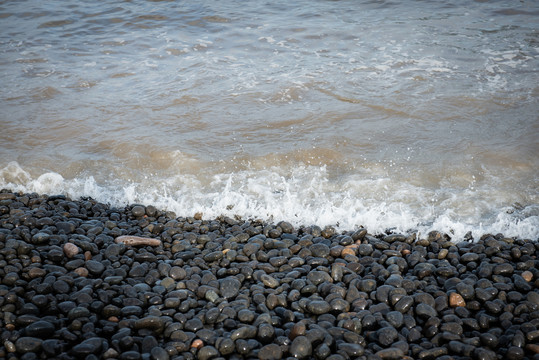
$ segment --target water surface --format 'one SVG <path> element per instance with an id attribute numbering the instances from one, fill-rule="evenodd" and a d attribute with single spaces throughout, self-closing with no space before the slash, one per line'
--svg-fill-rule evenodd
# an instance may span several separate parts
<path id="1" fill-rule="evenodd" d="M 65 193 L 73 197 L 88 196 L 116 205 L 129 203 L 155 204 L 185 217 L 201 211 L 205 217 L 228 215 L 290 221 L 298 224 L 338 225 L 345 230 L 365 226 L 372 232 L 418 230 L 423 233 L 435 229 L 455 234 L 458 239 L 471 230 L 475 237 L 487 232 L 537 239 L 539 235 L 538 166 L 539 5 L 533 1 L 458 1 L 448 4 L 435 1 L 202 1 L 198 2 L 150 1 L 125 2 L 115 1 L 0 1 L 0 187 L 43 193 Z"/>

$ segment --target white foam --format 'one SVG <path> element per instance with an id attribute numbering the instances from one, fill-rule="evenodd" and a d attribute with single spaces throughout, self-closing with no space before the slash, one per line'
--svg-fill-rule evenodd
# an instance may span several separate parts
<path id="1" fill-rule="evenodd" d="M 485 199 L 477 208 L 473 208 L 477 197 L 488 196 L 486 190 L 468 201 L 467 197 L 473 196 L 468 190 L 456 195 L 453 189 L 427 189 L 384 178 L 362 178 L 356 175 L 340 180 L 330 179 L 326 167 L 300 165 L 285 171 L 281 168 L 271 168 L 263 170 L 244 170 L 233 173 L 215 174 L 209 182 L 200 181 L 196 176 L 184 174 L 164 179 L 152 176 L 128 183 L 124 180 L 108 183 L 98 183 L 93 177 L 66 179 L 60 174 L 50 172 L 33 177 L 13 161 L 0 171 L 0 188 L 7 188 L 17 191 L 53 194 L 62 193 L 74 198 L 86 196 L 117 207 L 132 203 L 153 204 L 160 208 L 173 211 L 179 216 L 190 216 L 201 211 L 206 219 L 222 215 L 261 219 L 271 221 L 287 220 L 297 226 L 316 224 L 320 226 L 335 225 L 344 230 L 349 230 L 364 226 L 372 233 L 383 233 L 389 229 L 398 232 L 418 231 L 424 235 L 433 230 L 441 231 L 452 235 L 457 242 L 470 230 L 476 239 L 484 233 L 501 233 L 511 237 L 539 239 L 539 206 L 533 205 L 518 211 L 512 211 L 506 206 L 500 207 L 494 199 Z"/>

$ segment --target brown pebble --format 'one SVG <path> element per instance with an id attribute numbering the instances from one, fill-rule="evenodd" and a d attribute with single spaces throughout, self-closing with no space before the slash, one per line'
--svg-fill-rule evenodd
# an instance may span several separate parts
<path id="1" fill-rule="evenodd" d="M 294 324 L 291 329 L 290 332 L 289 337 L 292 341 L 293 340 L 298 336 L 301 336 L 305 334 L 306 330 L 306 326 L 305 323 L 301 322 L 297 322 L 299 323 Z"/>
<path id="2" fill-rule="evenodd" d="M 119 321 L 118 317 L 114 316 L 110 316 L 107 320 L 111 322 L 119 322 Z"/>
<path id="3" fill-rule="evenodd" d="M 32 267 L 28 272 L 29 277 L 33 279 L 38 277 L 42 277 L 46 275 L 46 270 L 36 267 Z"/>
<path id="4" fill-rule="evenodd" d="M 15 330 L 15 325 L 11 323 L 9 323 L 5 325 L 5 329 L 9 331 L 11 331 Z"/>
<path id="5" fill-rule="evenodd" d="M 441 259 L 445 259 L 448 254 L 448 249 L 444 249 L 446 248 L 442 249 L 441 249 L 438 254 L 438 259 L 443 260 Z"/>
<path id="6" fill-rule="evenodd" d="M 87 277 L 89 273 L 87 269 L 82 267 L 80 267 L 73 270 L 77 275 L 78 275 L 82 277 Z"/>
<path id="7" fill-rule="evenodd" d="M 31 262 L 34 263 L 41 263 L 41 258 L 38 256 L 32 256 L 31 258 Z"/>
<path id="8" fill-rule="evenodd" d="M 403 249 L 401 253 L 403 254 L 401 255 L 407 255 L 411 253 L 412 252 L 408 249 Z"/>
<path id="9" fill-rule="evenodd" d="M 12 353 L 14 353 L 16 351 L 16 347 L 15 347 L 14 343 L 8 340 L 7 339 L 4 343 L 5 349 L 6 347 L 7 352 Z"/>
<path id="10" fill-rule="evenodd" d="M 115 239 L 116 244 L 117 243 L 122 243 L 126 245 L 139 246 L 143 246 L 147 245 L 152 246 L 159 246 L 163 243 L 158 239 L 141 237 L 137 236 L 130 236 L 124 235 L 126 236 L 120 236 Z"/>
<path id="11" fill-rule="evenodd" d="M 203 341 L 199 339 L 196 339 L 192 342 L 191 347 L 194 348 L 199 349 L 203 347 L 204 345 Z"/>
<path id="12" fill-rule="evenodd" d="M 528 282 L 532 281 L 533 277 L 533 273 L 527 270 L 523 272 L 522 272 L 521 276 Z"/>
<path id="13" fill-rule="evenodd" d="M 539 345 L 537 344 L 527 344 L 526 346 L 526 350 L 527 349 L 536 354 L 539 354 Z"/>
<path id="14" fill-rule="evenodd" d="M 196 214 L 195 212 L 194 219 L 197 220 L 202 220 L 203 214 L 204 213 L 198 212 Z"/>
<path id="15" fill-rule="evenodd" d="M 466 306 L 466 303 L 462 296 L 460 294 L 452 292 L 449 296 L 449 305 L 452 307 L 462 307 Z"/>
<path id="16" fill-rule="evenodd" d="M 66 243 L 63 248 L 64 253 L 65 253 L 68 258 L 72 258 L 73 257 L 79 253 L 79 249 L 75 244 L 71 243 Z"/>
<path id="17" fill-rule="evenodd" d="M 92 255 L 90 251 L 85 251 L 84 256 L 86 261 L 87 261 L 92 259 Z"/>
<path id="18" fill-rule="evenodd" d="M 341 252 L 341 256 L 343 257 L 347 255 L 356 255 L 356 253 L 358 246 L 354 244 L 355 245 L 349 245 L 344 248 Z"/>

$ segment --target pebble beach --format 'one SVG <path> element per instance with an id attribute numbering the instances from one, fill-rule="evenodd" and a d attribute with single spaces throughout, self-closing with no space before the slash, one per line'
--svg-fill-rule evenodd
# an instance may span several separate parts
<path id="1" fill-rule="evenodd" d="M 225 217 L 205 219 L 203 213 L 184 218 L 152 206 L 135 205 L 115 208 L 88 198 L 71 199 L 63 195 L 51 196 L 0 191 L 0 359 L 286 359 L 481 359 L 539 359 L 539 239 L 506 238 L 501 234 L 486 234 L 479 238 L 456 239 L 437 231 L 426 234 L 371 234 L 363 228 L 346 231 L 333 227 L 293 226 L 287 221 L 268 223 L 260 220 Z"/>

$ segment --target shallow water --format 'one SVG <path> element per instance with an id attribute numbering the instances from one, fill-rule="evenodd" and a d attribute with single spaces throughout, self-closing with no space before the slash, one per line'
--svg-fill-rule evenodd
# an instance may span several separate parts
<path id="1" fill-rule="evenodd" d="M 346 230 L 364 225 L 372 232 L 438 229 L 462 238 L 469 230 L 476 236 L 488 232 L 537 239 L 539 235 L 538 136 L 539 5 L 534 1 L 458 2 L 302 1 L 258 1 L 146 2 L 0 1 L 0 187 L 44 193 L 66 193 L 73 197 L 88 196 L 113 204 L 152 203 L 186 216 L 202 211 L 207 218 L 222 214 L 292 221 L 296 224 L 338 225 Z"/>

